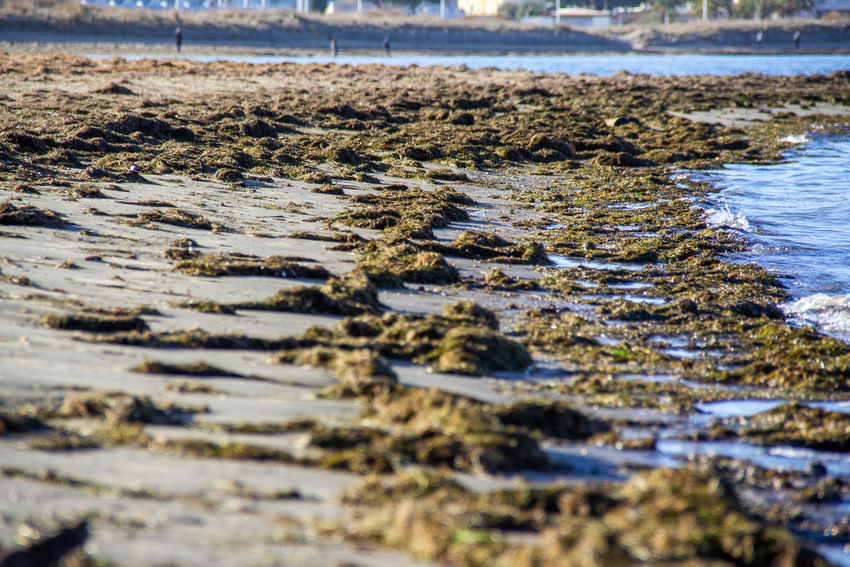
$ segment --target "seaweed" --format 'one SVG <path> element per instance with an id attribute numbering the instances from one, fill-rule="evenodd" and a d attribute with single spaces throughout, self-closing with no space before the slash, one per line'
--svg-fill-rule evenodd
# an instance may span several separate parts
<path id="1" fill-rule="evenodd" d="M 753 444 L 771 446 L 790 445 L 824 451 L 845 452 L 850 446 L 850 418 L 847 414 L 809 407 L 798 403 L 790 403 L 766 412 L 738 420 L 737 427 L 733 419 L 731 429 L 721 426 L 707 429 L 700 437 L 710 439 L 718 439 L 739 438 Z"/>
<path id="2" fill-rule="evenodd" d="M 326 280 L 332 276 L 323 266 L 305 266 L 296 262 L 303 261 L 313 261 L 308 259 L 300 257 L 270 256 L 266 258 L 234 253 L 222 253 L 218 254 L 197 254 L 175 265 L 171 270 L 193 276 L 215 277 L 230 276 L 261 276 Z"/>
<path id="3" fill-rule="evenodd" d="M 295 349 L 278 353 L 274 359 L 277 363 L 294 364 L 310 367 L 327 369 L 340 380 L 340 385 L 324 392 L 326 396 L 339 397 L 356 396 L 397 383 L 397 377 L 387 361 L 383 357 L 368 349 L 362 349 L 346 351 L 322 347 L 315 347 L 304 349 Z"/>
<path id="4" fill-rule="evenodd" d="M 40 319 L 40 324 L 53 329 L 85 331 L 91 333 L 110 333 L 122 331 L 131 331 L 142 332 L 148 330 L 148 326 L 142 318 L 129 315 L 112 315 L 81 313 L 72 315 L 64 314 L 52 314 L 46 315 Z"/>
<path id="5" fill-rule="evenodd" d="M 222 232 L 228 230 L 222 224 L 215 223 L 204 217 L 198 214 L 174 208 L 164 211 L 156 210 L 152 210 L 136 215 L 136 219 L 131 223 L 137 226 L 144 226 L 154 222 L 181 227 Z"/>
<path id="6" fill-rule="evenodd" d="M 417 245 L 408 239 L 384 239 L 371 241 L 362 248 L 363 253 L 360 264 L 366 269 L 375 270 L 384 270 L 398 275 L 403 281 L 414 283 L 449 284 L 459 281 L 460 277 L 456 268 L 448 263 L 439 253 L 426 251 L 423 247 Z"/>
<path id="7" fill-rule="evenodd" d="M 331 277 L 324 286 L 297 286 L 280 290 L 273 296 L 264 300 L 240 303 L 230 305 L 236 309 L 262 310 L 349 316 L 353 316 L 365 313 L 377 314 L 384 308 L 378 299 L 377 290 L 367 277 L 357 274 L 351 274 L 339 278 Z"/>
<path id="8" fill-rule="evenodd" d="M 59 228 L 66 225 L 66 221 L 57 213 L 48 209 L 42 210 L 32 205 L 24 203 L 17 204 L 10 199 L 0 203 L 0 225 L 41 226 L 45 226 Z"/>
<path id="9" fill-rule="evenodd" d="M 304 341 L 312 340 L 324 346 L 344 349 L 371 348 L 389 359 L 398 358 L 429 365 L 437 371 L 479 376 L 498 371 L 522 371 L 532 363 L 531 356 L 523 346 L 497 332 L 498 321 L 492 312 L 470 302 L 461 302 L 460 304 L 447 306 L 443 316 L 404 315 L 389 313 L 383 316 L 365 315 L 341 321 L 332 331 L 312 327 L 299 338 Z"/>
<path id="10" fill-rule="evenodd" d="M 360 486 L 347 491 L 342 498 L 351 505 L 343 520 L 326 524 L 326 529 L 359 541 L 376 541 L 403 549 L 424 559 L 466 566 L 493 564 L 513 564 L 544 565 L 556 560 L 558 565 L 707 564 L 825 566 L 829 563 L 799 541 L 789 530 L 746 513 L 730 486 L 713 474 L 687 470 L 660 469 L 635 474 L 622 488 L 569 489 L 564 487 L 504 489 L 489 493 L 477 493 L 466 489 L 445 473 L 409 472 L 384 479 L 370 475 Z M 540 538 L 510 541 L 502 536 L 513 530 L 534 530 Z"/>
<path id="11" fill-rule="evenodd" d="M 141 363 L 131 368 L 131 372 L 150 374 L 183 375 L 190 376 L 219 377 L 241 377 L 241 375 L 220 368 L 209 364 L 203 361 L 198 361 L 191 363 L 170 363 L 158 361 L 150 359 L 146 359 Z"/>

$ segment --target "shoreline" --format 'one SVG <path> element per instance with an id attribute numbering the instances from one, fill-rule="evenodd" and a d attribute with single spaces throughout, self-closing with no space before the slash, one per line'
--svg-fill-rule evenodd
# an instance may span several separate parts
<path id="1" fill-rule="evenodd" d="M 186 45 L 231 46 L 248 49 L 292 49 L 327 50 L 330 37 L 337 36 L 343 49 L 361 52 L 381 51 L 382 38 L 391 37 L 394 50 L 418 53 L 575 53 L 579 52 L 652 53 L 794 53 L 802 50 L 807 53 L 850 53 L 850 21 L 784 20 L 767 22 L 719 21 L 664 25 L 637 25 L 586 30 L 566 27 L 555 29 L 496 19 L 488 20 L 465 19 L 447 20 L 368 14 L 341 17 L 309 15 L 271 11 L 267 13 L 149 11 L 129 9 L 99 9 L 83 6 L 70 6 L 63 11 L 35 10 L 25 13 L 0 13 L 0 41 L 23 43 L 150 43 L 158 45 L 172 45 L 174 29 L 181 26 Z M 795 49 L 792 38 L 796 31 L 803 32 L 800 49 Z M 754 37 L 759 30 L 764 34 L 762 44 L 757 47 Z"/>
<path id="2" fill-rule="evenodd" d="M 814 48 L 793 50 L 769 49 L 687 49 L 658 47 L 620 51 L 592 50 L 542 50 L 507 48 L 502 50 L 446 49 L 419 50 L 413 49 L 397 49 L 393 51 L 393 56 L 439 55 L 476 55 L 497 57 L 514 55 L 549 56 L 565 55 L 572 56 L 602 55 L 617 56 L 662 55 L 726 55 L 730 56 L 747 55 L 850 55 L 850 44 L 848 47 Z M 14 40 L 0 39 L 0 52 L 20 54 L 29 53 L 65 53 L 81 55 L 99 55 L 120 54 L 145 55 L 137 47 L 141 47 L 159 57 L 179 57 L 170 42 L 152 42 L 140 40 L 133 42 L 105 40 L 101 38 L 63 38 L 60 42 L 53 36 L 46 40 L 41 34 L 33 34 L 24 39 Z M 326 55 L 327 49 L 323 46 L 312 49 L 305 47 L 282 47 L 258 43 L 200 43 L 184 44 L 184 53 L 192 53 L 198 56 L 214 55 L 229 56 L 266 56 L 273 57 Z M 342 55 L 370 56 L 383 57 L 384 53 L 381 49 L 356 47 L 343 49 Z"/>
<path id="3" fill-rule="evenodd" d="M 693 206 L 719 190 L 681 175 L 682 170 L 718 169 L 725 163 L 775 164 L 789 146 L 778 138 L 815 130 L 848 134 L 834 116 L 850 116 L 850 75 L 689 77 L 634 75 L 569 77 L 516 70 L 141 60 L 13 53 L 0 60 L 0 457 L 0 500 L 7 522 L 0 526 L 0 558 L 87 519 L 93 528 L 81 560 L 136 566 L 183 562 L 193 565 L 245 564 L 245 556 L 290 564 L 541 565 L 555 557 L 601 566 L 643 557 L 656 564 L 725 558 L 730 545 L 760 565 L 827 566 L 821 554 L 839 554 L 850 541 L 850 519 L 833 513 L 850 495 L 850 475 L 838 455 L 847 451 L 850 345 L 790 324 L 776 306 L 790 297 L 777 277 L 761 268 L 728 260 L 746 244 Z M 790 445 L 813 453 L 777 466 L 758 460 L 763 452 Z M 705 419 L 705 408 L 716 402 L 731 402 L 734 416 Z M 709 453 L 716 443 L 744 452 L 738 460 Z"/>

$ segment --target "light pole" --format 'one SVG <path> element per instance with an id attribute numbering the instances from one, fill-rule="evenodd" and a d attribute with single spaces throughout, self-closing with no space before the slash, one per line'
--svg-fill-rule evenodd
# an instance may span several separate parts
<path id="1" fill-rule="evenodd" d="M 555 15 L 555 19 L 556 27 L 560 27 L 560 0 L 556 0 Z"/>
<path id="2" fill-rule="evenodd" d="M 440 17 L 441 19 L 445 19 L 445 0 L 440 0 Z"/>
<path id="3" fill-rule="evenodd" d="M 708 0 L 703 0 L 703 12 L 702 19 L 707 21 L 708 17 Z"/>

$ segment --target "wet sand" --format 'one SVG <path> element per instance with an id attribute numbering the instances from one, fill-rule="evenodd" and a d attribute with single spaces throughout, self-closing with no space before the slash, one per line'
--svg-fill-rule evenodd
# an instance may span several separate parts
<path id="1" fill-rule="evenodd" d="M 72 559 L 80 564 L 502 565 L 667 563 L 781 565 L 825 565 L 813 551 L 839 550 L 850 541 L 850 521 L 839 512 L 850 491 L 847 480 L 817 459 L 847 452 L 848 417 L 804 404 L 850 399 L 850 346 L 788 324 L 776 306 L 788 297 L 775 275 L 728 259 L 747 245 L 735 232 L 707 226 L 703 205 L 713 190 L 681 172 L 735 162 L 771 164 L 787 146 L 778 139 L 816 129 L 846 133 L 850 104 L 850 74 L 809 77 L 565 77 L 515 71 L 104 60 L 64 55 L 9 55 L 0 62 L 0 474 L 0 557 L 87 519 L 93 533 Z M 763 468 L 744 460 L 694 455 L 677 459 L 656 450 L 669 440 L 769 448 L 789 445 L 816 451 L 802 470 Z M 697 404 L 738 399 L 795 401 L 756 415 L 706 416 Z"/>

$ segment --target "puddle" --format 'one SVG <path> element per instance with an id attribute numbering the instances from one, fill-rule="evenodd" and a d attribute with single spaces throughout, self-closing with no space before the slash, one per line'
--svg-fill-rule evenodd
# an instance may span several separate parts
<path id="1" fill-rule="evenodd" d="M 683 359 L 696 359 L 704 356 L 709 357 L 717 357 L 724 356 L 722 352 L 715 350 L 706 350 L 704 349 L 690 350 L 682 348 L 666 348 L 661 350 L 664 354 Z"/>
<path id="2" fill-rule="evenodd" d="M 623 374 L 616 377 L 620 380 L 627 381 L 635 381 L 653 383 L 675 383 L 677 384 L 682 383 L 681 377 L 675 375 L 665 374 L 652 375 L 644 374 Z"/>
<path id="3" fill-rule="evenodd" d="M 727 400 L 729 401 L 698 403 L 695 407 L 700 411 L 720 418 L 741 417 L 749 417 L 765 411 L 769 411 L 787 403 L 787 400 Z M 843 401 L 809 402 L 804 405 L 814 408 L 819 408 L 829 411 L 844 413 L 850 413 L 850 400 Z"/>
<path id="4" fill-rule="evenodd" d="M 656 444 L 657 451 L 664 455 L 671 456 L 686 457 L 690 455 L 721 456 L 749 461 L 761 467 L 780 470 L 806 471 L 809 466 L 816 462 L 823 464 L 831 476 L 850 477 L 850 455 L 846 454 L 817 451 L 805 448 L 784 446 L 776 447 L 765 447 L 733 442 L 699 442 L 675 440 L 659 440 Z"/>
<path id="5" fill-rule="evenodd" d="M 549 254 L 548 258 L 556 267 L 565 268 L 574 268 L 579 267 L 598 270 L 617 270 L 640 271 L 650 266 L 645 264 L 622 264 L 610 263 L 588 260 L 579 260 L 560 255 Z"/>
<path id="6" fill-rule="evenodd" d="M 666 200 L 661 201 L 648 203 L 627 203 L 611 205 L 607 208 L 611 209 L 638 210 L 650 208 L 662 203 L 667 202 Z"/>
<path id="7" fill-rule="evenodd" d="M 700 412 L 721 418 L 738 417 L 748 417 L 767 411 L 769 411 L 788 402 L 784 400 L 729 400 L 729 401 L 698 403 L 695 406 Z"/>
<path id="8" fill-rule="evenodd" d="M 633 303 L 642 303 L 654 305 L 662 305 L 669 302 L 669 300 L 665 298 L 647 297 L 631 295 L 632 294 L 616 295 L 605 295 L 581 294 L 580 297 L 586 300 L 609 300 L 624 299 Z"/>
<path id="9" fill-rule="evenodd" d="M 668 337 L 661 335 L 656 335 L 648 338 L 648 341 L 652 343 L 663 343 L 668 345 L 674 348 L 680 348 L 687 347 L 690 343 L 687 339 Z"/>
<path id="10" fill-rule="evenodd" d="M 628 282 L 630 283 L 616 284 L 609 284 L 608 287 L 615 289 L 631 290 L 644 289 L 652 286 L 652 284 L 645 283 L 641 282 Z"/>

